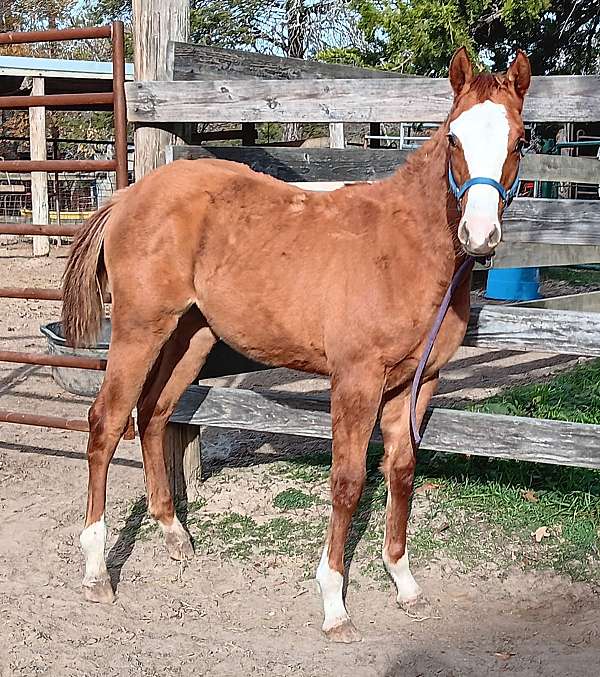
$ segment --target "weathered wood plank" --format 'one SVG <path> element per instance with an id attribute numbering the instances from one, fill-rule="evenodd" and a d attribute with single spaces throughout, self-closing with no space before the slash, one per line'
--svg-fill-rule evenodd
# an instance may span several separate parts
<path id="1" fill-rule="evenodd" d="M 504 240 L 508 243 L 525 242 L 569 245 L 600 245 L 600 201 L 588 200 L 516 199 L 504 215 Z"/>
<path id="2" fill-rule="evenodd" d="M 358 181 L 375 180 L 392 175 L 400 165 L 406 161 L 411 151 L 348 148 L 344 149 L 318 148 L 248 147 L 188 146 L 176 146 L 171 149 L 171 158 L 176 159 L 197 159 L 214 157 L 243 163 L 255 170 L 289 182 L 300 181 Z"/>
<path id="3" fill-rule="evenodd" d="M 600 426 L 485 414 L 436 408 L 431 410 L 427 418 L 422 446 L 431 450 L 586 467 L 600 467 Z M 253 391 L 241 389 L 189 386 L 170 420 L 178 424 L 201 425 L 331 439 L 331 423 L 327 399 L 273 391 Z M 373 440 L 380 441 L 380 434 L 376 432 Z"/>
<path id="4" fill-rule="evenodd" d="M 519 243 L 517 247 L 513 244 L 501 243 L 497 249 L 493 262 L 493 268 L 530 267 L 561 266 L 582 263 L 600 263 L 600 246 L 584 246 L 557 244 L 553 245 L 545 244 Z"/>
<path id="5" fill-rule="evenodd" d="M 233 50 L 180 42 L 170 42 L 169 50 L 173 65 L 173 80 L 190 81 L 224 79 L 232 80 L 241 79 L 285 79 L 289 80 L 308 79 L 317 79 L 396 78 L 404 76 L 395 72 L 353 67 L 345 65 L 324 63 L 294 58 L 287 58 L 261 54 L 240 50 Z"/>
<path id="6" fill-rule="evenodd" d="M 376 121 L 385 122 L 437 122 L 445 119 L 452 105 L 451 91 L 447 79 L 408 78 L 281 80 L 230 80 L 167 82 L 151 81 L 126 83 L 129 121 L 149 124 L 164 122 L 366 122 Z M 542 76 L 533 79 L 532 86 L 525 103 L 524 120 L 540 122 L 600 121 L 600 76 Z"/>
<path id="7" fill-rule="evenodd" d="M 541 308 L 557 310 L 564 310 L 582 312 L 600 312 L 600 291 L 593 291 L 591 292 L 565 295 L 554 297 L 545 298 L 522 302 L 515 304 L 520 307 Z"/>
<path id="8" fill-rule="evenodd" d="M 197 500 L 201 497 L 202 476 L 201 435 L 199 427 L 178 424 L 171 422 L 167 426 L 164 439 L 164 456 L 172 494 L 175 499 L 186 499 L 189 503 Z"/>
<path id="9" fill-rule="evenodd" d="M 335 148 L 301 148 L 190 146 L 175 146 L 171 152 L 171 159 L 196 159 L 213 157 L 240 162 L 256 170 L 286 181 L 354 181 L 375 180 L 388 177 L 407 159 L 412 151 L 347 148 L 343 150 Z M 578 158 L 563 156 L 527 154 L 522 160 L 520 176 L 524 180 L 565 181 L 585 183 L 600 183 L 600 161 L 593 158 Z"/>
<path id="10" fill-rule="evenodd" d="M 592 184 L 600 183 L 600 160 L 590 157 L 572 157 L 564 155 L 531 154 L 525 154 L 521 163 L 520 175 L 523 180 L 530 180 L 585 183 Z"/>
<path id="11" fill-rule="evenodd" d="M 42 107 L 31 107 L 29 111 L 30 160 L 47 160 L 46 123 L 46 109 Z M 31 172 L 31 194 L 33 223 L 45 224 L 49 222 L 49 210 L 47 172 Z M 50 239 L 46 236 L 33 236 L 33 256 L 47 256 L 50 251 Z M 43 77 L 33 77 L 31 96 L 43 96 L 45 89 L 45 82 Z"/>
<path id="12" fill-rule="evenodd" d="M 170 80 L 173 75 L 167 57 L 168 40 L 173 39 L 186 39 L 189 32 L 189 0 L 133 0 L 132 7 L 135 71 L 135 75 L 138 80 Z M 139 127 L 134 131 L 135 163 L 136 180 L 141 178 L 164 162 L 164 154 L 166 146 L 177 143 L 177 136 L 166 131 Z M 177 134 L 182 132 L 179 124 Z"/>
<path id="13" fill-rule="evenodd" d="M 581 355 L 600 357 L 600 313 L 590 313 L 508 306 L 486 305 L 472 308 L 470 322 L 463 345 L 497 349 L 507 349 Z"/>

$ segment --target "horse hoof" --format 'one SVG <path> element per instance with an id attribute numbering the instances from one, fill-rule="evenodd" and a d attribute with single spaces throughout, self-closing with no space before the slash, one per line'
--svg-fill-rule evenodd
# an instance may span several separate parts
<path id="1" fill-rule="evenodd" d="M 398 598 L 397 601 L 401 610 L 411 617 L 418 617 L 425 620 L 426 619 L 437 617 L 437 613 L 430 601 L 426 596 L 421 593 L 410 598 L 402 599 Z"/>
<path id="2" fill-rule="evenodd" d="M 330 641 L 338 643 L 352 643 L 361 641 L 362 637 L 360 633 L 349 618 L 327 630 L 323 630 L 325 635 Z"/>
<path id="3" fill-rule="evenodd" d="M 90 584 L 84 584 L 83 588 L 84 598 L 88 601 L 96 603 L 110 604 L 114 602 L 115 596 L 112 586 L 109 579 L 97 581 Z"/>
<path id="4" fill-rule="evenodd" d="M 165 536 L 165 541 L 168 553 L 171 559 L 178 561 L 184 561 L 191 560 L 194 556 L 194 550 L 189 535 L 186 533 L 184 534 L 168 533 Z"/>

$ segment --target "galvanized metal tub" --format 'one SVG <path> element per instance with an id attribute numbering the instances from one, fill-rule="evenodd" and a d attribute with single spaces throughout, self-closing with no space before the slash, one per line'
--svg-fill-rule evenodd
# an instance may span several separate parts
<path id="1" fill-rule="evenodd" d="M 196 379 L 204 379 L 263 370 L 269 367 L 249 359 L 238 353 L 222 341 L 218 341 Z M 40 327 L 42 333 L 46 336 L 48 343 L 48 350 L 50 354 L 65 356 L 75 356 L 106 359 L 111 336 L 111 322 L 107 318 L 103 323 L 99 340 L 93 348 L 77 348 L 67 345 L 60 322 L 53 322 Z M 105 372 L 92 370 L 61 367 L 52 367 L 52 376 L 55 382 L 66 391 L 74 394 L 93 397 L 99 392 Z"/>
<path id="2" fill-rule="evenodd" d="M 106 359 L 110 340 L 111 330 L 110 322 L 106 321 L 102 327 L 99 339 L 94 348 L 77 348 L 67 345 L 60 322 L 53 322 L 39 327 L 47 340 L 49 353 L 55 355 L 84 357 Z M 59 386 L 68 392 L 79 395 L 93 397 L 98 393 L 104 376 L 104 372 L 95 370 L 59 367 L 52 367 L 52 377 Z"/>

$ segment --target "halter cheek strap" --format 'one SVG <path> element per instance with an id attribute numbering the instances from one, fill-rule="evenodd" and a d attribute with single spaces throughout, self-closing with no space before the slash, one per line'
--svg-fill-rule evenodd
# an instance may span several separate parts
<path id="1" fill-rule="evenodd" d="M 487 185 L 496 189 L 500 195 L 506 208 L 510 203 L 517 194 L 520 180 L 518 174 L 508 191 L 500 182 L 488 177 L 474 177 L 466 181 L 462 186 L 458 186 L 454 178 L 451 166 L 449 162 L 448 169 L 448 180 L 451 189 L 458 202 L 464 196 L 468 189 L 475 185 Z"/>

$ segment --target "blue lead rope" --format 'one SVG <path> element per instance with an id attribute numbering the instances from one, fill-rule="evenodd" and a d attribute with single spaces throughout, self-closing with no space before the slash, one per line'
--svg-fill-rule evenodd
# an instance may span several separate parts
<path id="1" fill-rule="evenodd" d="M 465 275 L 471 272 L 476 259 L 469 255 L 456 272 L 439 308 L 433 327 L 430 331 L 425 349 L 419 363 L 412 383 L 410 407 L 410 419 L 412 435 L 415 444 L 418 449 L 422 439 L 417 422 L 416 409 L 417 400 L 423 374 L 432 351 L 436 339 L 442 324 L 445 318 L 454 293 L 464 279 Z"/>

